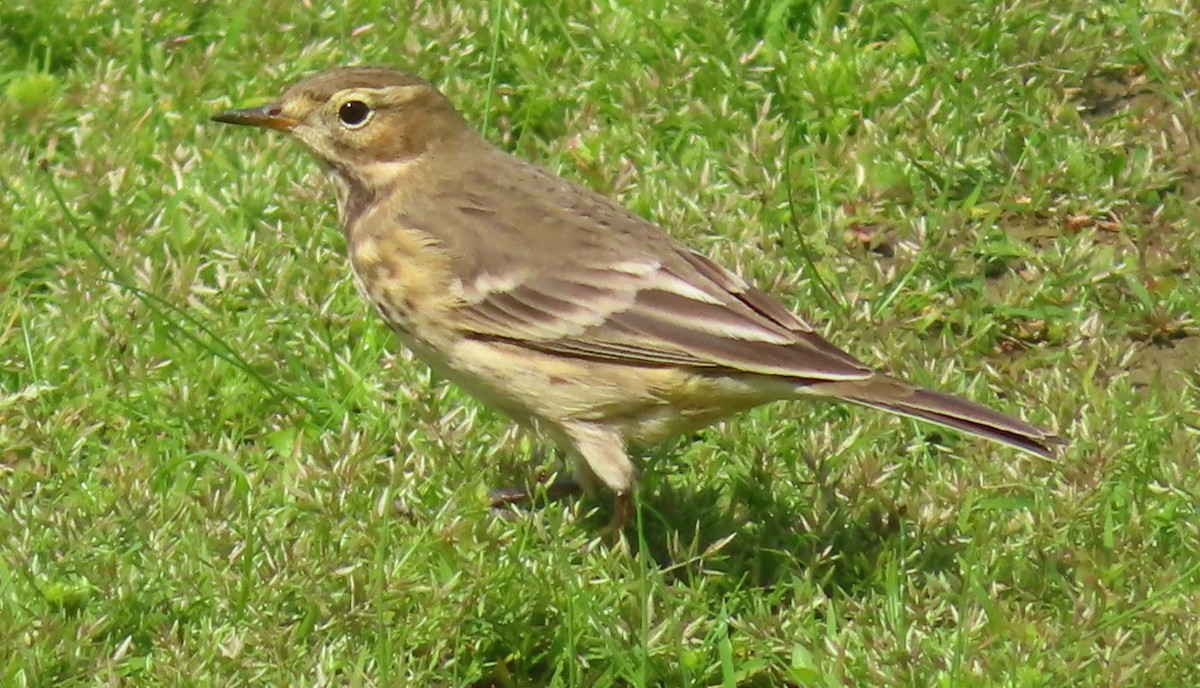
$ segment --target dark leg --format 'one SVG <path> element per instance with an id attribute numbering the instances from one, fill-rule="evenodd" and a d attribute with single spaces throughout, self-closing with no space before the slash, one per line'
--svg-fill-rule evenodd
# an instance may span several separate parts
<path id="1" fill-rule="evenodd" d="M 629 491 L 622 493 L 615 494 L 612 518 L 606 530 L 609 537 L 616 541 L 620 539 L 630 518 L 633 514 L 633 507 L 632 492 Z"/>

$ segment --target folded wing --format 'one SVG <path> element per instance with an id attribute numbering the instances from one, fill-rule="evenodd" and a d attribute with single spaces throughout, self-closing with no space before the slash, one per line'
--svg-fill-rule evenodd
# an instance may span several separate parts
<path id="1" fill-rule="evenodd" d="M 672 365 L 796 378 L 806 381 L 856 380 L 870 377 L 874 372 L 821 337 L 778 302 L 719 265 L 683 247 L 673 247 L 669 257 L 590 263 L 580 259 L 553 272 L 530 275 L 526 278 L 478 279 L 464 287 L 464 304 L 459 311 L 461 328 L 474 337 L 503 340 L 546 352 L 645 366 Z"/>

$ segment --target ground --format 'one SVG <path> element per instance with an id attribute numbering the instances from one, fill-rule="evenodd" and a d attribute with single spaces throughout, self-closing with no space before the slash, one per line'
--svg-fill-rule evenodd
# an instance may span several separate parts
<path id="1" fill-rule="evenodd" d="M 681 685 L 1200 685 L 1200 470 L 1200 325 L 1200 117 L 1200 15 L 1175 3 L 970 2 L 622 1 L 264 3 L 68 2 L 0 4 L 0 602 L 0 684 L 17 686 L 332 685 Z M 414 363 L 353 291 L 329 186 L 315 163 L 281 135 L 210 124 L 211 112 L 267 101 L 300 75 L 346 63 L 393 64 L 430 78 L 496 143 L 621 201 L 780 297 L 840 345 L 873 364 L 1060 430 L 1072 443 L 1052 462 L 871 411 L 823 404 L 773 404 L 640 457 L 644 487 L 627 551 L 603 540 L 604 500 L 550 501 L 506 519 L 489 515 L 486 490 L 554 473 L 555 454 Z"/>

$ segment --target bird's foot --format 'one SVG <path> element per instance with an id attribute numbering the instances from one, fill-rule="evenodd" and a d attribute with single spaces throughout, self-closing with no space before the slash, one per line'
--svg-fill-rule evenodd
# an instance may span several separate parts
<path id="1" fill-rule="evenodd" d="M 494 516 L 505 518 L 512 518 L 516 512 L 510 507 L 531 503 L 541 491 L 538 484 L 532 487 L 511 487 L 492 489 L 489 494 L 491 511 Z M 559 477 L 544 486 L 544 494 L 550 499 L 556 500 L 582 493 L 582 486 L 572 478 L 566 477 Z"/>

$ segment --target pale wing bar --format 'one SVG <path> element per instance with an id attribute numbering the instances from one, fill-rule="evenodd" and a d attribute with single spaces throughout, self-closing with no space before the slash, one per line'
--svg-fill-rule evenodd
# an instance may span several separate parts
<path id="1" fill-rule="evenodd" d="M 680 250 L 683 260 L 668 268 L 632 271 L 628 265 L 606 270 L 606 266 L 581 267 L 553 278 L 536 278 L 507 289 L 482 293 L 459 312 L 467 329 L 480 338 L 497 339 L 544 351 L 638 365 L 677 365 L 796 378 L 801 382 L 866 379 L 875 373 L 810 331 L 804 323 L 766 295 L 701 256 Z"/>

